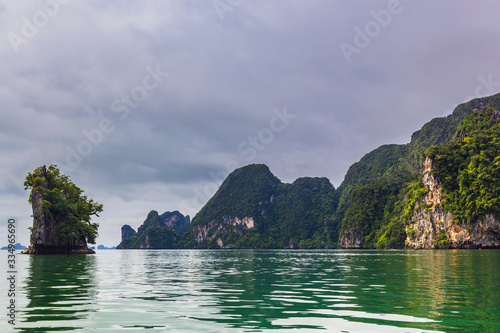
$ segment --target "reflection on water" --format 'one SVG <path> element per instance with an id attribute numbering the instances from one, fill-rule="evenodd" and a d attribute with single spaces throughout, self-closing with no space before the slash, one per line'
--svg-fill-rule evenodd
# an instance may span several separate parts
<path id="1" fill-rule="evenodd" d="M 101 251 L 93 256 L 32 256 L 28 262 L 28 275 L 22 287 L 26 295 L 25 308 L 21 310 L 23 320 L 17 327 L 21 332 L 68 331 L 79 329 L 83 331 L 108 332 L 146 329 L 150 332 L 326 332 L 500 332 L 500 251 L 307 251 L 257 250 L 231 251 L 131 251 Z"/>
<path id="2" fill-rule="evenodd" d="M 94 304 L 94 298 L 96 294 L 95 281 L 94 277 L 96 258 L 92 256 L 76 255 L 72 256 L 62 255 L 53 256 L 40 255 L 29 257 L 28 273 L 24 289 L 28 302 L 27 306 L 21 310 L 20 316 L 25 319 L 18 326 L 21 332 L 69 331 L 85 327 L 77 326 L 79 322 L 87 317 L 89 312 L 96 311 Z"/>
<path id="3" fill-rule="evenodd" d="M 246 256 L 227 252 L 214 263 L 212 269 L 217 272 L 224 272 L 209 278 L 214 287 L 202 289 L 204 293 L 217 295 L 212 304 L 206 306 L 219 309 L 216 318 L 196 318 L 201 320 L 216 321 L 244 330 L 263 332 L 274 330 L 288 331 L 295 330 L 302 332 L 325 330 L 332 332 L 423 332 L 427 329 L 436 330 L 437 320 L 400 314 L 405 312 L 393 306 L 394 295 L 387 295 L 386 286 L 394 282 L 394 273 L 401 272 L 399 265 L 404 264 L 405 259 L 389 258 L 376 252 L 360 252 L 348 253 L 339 251 L 252 251 Z M 230 256 L 232 260 L 227 260 L 223 256 Z M 377 274 L 381 268 L 384 274 Z"/>
<path id="4" fill-rule="evenodd" d="M 449 323 L 451 328 L 457 331 L 494 332 L 500 332 L 500 295 L 499 291 L 500 285 L 500 257 L 498 251 L 476 251 L 452 250 L 448 251 L 419 251 L 418 255 L 410 257 L 406 261 L 407 266 L 408 286 L 420 291 L 419 297 L 408 301 L 408 306 L 423 312 L 430 313 L 437 318 L 443 317 Z M 459 326 L 451 326 L 453 321 Z"/>

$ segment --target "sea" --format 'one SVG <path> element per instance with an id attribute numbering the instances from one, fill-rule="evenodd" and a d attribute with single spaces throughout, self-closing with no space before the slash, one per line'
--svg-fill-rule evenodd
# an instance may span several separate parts
<path id="1" fill-rule="evenodd" d="M 343 332 L 500 332 L 500 250 L 421 250 L 415 251 L 393 250 L 98 250 L 95 255 L 17 255 L 13 266 L 9 266 L 7 251 L 0 251 L 0 266 L 5 275 L 1 280 L 0 332 L 210 332 Z"/>

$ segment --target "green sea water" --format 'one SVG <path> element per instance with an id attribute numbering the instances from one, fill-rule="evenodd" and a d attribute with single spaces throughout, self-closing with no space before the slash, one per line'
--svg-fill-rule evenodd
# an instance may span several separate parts
<path id="1" fill-rule="evenodd" d="M 115 332 L 134 331 L 157 332 L 427 332 L 500 332 L 500 250 L 390 251 L 296 250 L 101 250 L 95 255 L 55 256 L 37 256 L 17 255 L 16 326 L 8 323 L 8 282 L 5 277 L 0 283 L 3 314 L 0 332 Z M 4 272 L 8 271 L 4 252 L 1 266 Z"/>

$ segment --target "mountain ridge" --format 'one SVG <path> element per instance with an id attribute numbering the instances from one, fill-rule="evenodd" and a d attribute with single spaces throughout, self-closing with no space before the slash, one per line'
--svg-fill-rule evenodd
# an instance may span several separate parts
<path id="1" fill-rule="evenodd" d="M 479 140 L 483 134 L 480 127 L 474 126 L 481 111 L 496 115 L 500 106 L 500 93 L 492 96 L 480 98 L 458 105 L 451 115 L 432 119 L 412 134 L 410 143 L 383 145 L 369 152 L 349 168 L 342 183 L 336 190 L 326 177 L 301 177 L 291 183 L 282 183 L 264 164 L 251 164 L 238 169 L 229 174 L 215 194 L 194 217 L 187 233 L 173 241 L 172 246 L 179 248 L 388 248 L 418 247 L 410 238 L 416 230 L 433 235 L 423 248 L 474 246 L 496 247 L 495 242 L 483 243 L 472 241 L 468 243 L 446 242 L 444 238 L 451 239 L 455 236 L 440 231 L 436 234 L 437 227 L 431 230 L 427 227 L 421 228 L 415 223 L 416 215 L 421 216 L 422 198 L 430 191 L 423 182 L 425 163 L 429 164 L 429 150 L 447 147 L 462 140 Z M 492 215 L 486 218 L 490 226 L 485 235 L 495 240 L 497 218 Z M 488 134 L 496 140 L 499 124 L 483 119 L 492 129 Z M 499 202 L 490 200 L 487 205 L 495 205 L 495 214 L 500 215 Z M 456 131 L 468 124 L 471 130 L 461 136 Z M 474 160 L 484 152 L 479 147 L 470 158 Z M 495 178 L 500 171 L 490 168 L 489 176 Z M 447 173 L 454 171 L 446 169 L 440 176 L 446 179 Z M 487 147 L 490 151 L 496 149 L 499 143 Z M 476 221 L 466 221 L 472 230 Z M 482 161 L 486 169 L 492 161 Z M 433 219 L 433 215 L 426 215 L 428 220 Z"/>
<path id="2" fill-rule="evenodd" d="M 177 243 L 181 238 L 189 229 L 190 217 L 182 215 L 179 211 L 170 212 L 166 212 L 159 216 L 158 211 L 153 210 L 148 213 L 148 215 L 146 219 L 136 232 L 133 228 L 128 225 L 124 225 L 121 230 L 122 242 L 115 248 L 120 249 L 170 249 L 178 247 Z"/>

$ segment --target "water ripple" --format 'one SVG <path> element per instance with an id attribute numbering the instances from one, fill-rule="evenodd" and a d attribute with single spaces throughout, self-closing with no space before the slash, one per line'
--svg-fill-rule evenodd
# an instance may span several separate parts
<path id="1" fill-rule="evenodd" d="M 466 331 L 500 332 L 500 271 L 500 253 L 493 251 L 417 251 L 323 251 L 237 250 L 231 251 L 100 251 L 94 256 L 28 256 L 19 258 L 26 274 L 19 286 L 20 321 L 16 327 L 19 332 L 80 330 L 102 332 L 146 329 L 150 332 L 268 332 L 272 331 L 329 332 L 456 332 Z"/>

